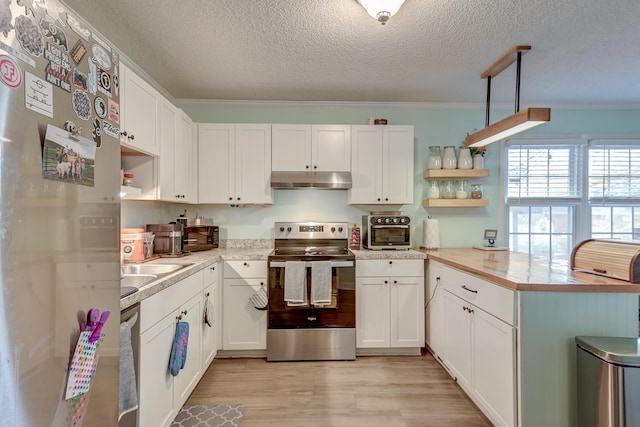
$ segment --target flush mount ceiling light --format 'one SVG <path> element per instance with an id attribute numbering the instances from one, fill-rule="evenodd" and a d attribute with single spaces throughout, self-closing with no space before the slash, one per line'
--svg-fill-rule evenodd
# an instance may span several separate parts
<path id="1" fill-rule="evenodd" d="M 486 121 L 485 128 L 467 136 L 464 142 L 466 146 L 473 147 L 478 147 L 485 146 L 493 142 L 504 139 L 550 121 L 550 108 L 530 108 L 520 111 L 519 105 L 519 101 L 521 66 L 521 59 L 522 55 L 531 49 L 531 46 L 516 46 L 508 52 L 481 74 L 481 78 L 487 78 Z M 515 112 L 514 114 L 493 124 L 489 125 L 491 79 L 496 76 L 514 62 L 517 62 L 516 79 Z"/>
<path id="2" fill-rule="evenodd" d="M 366 10 L 370 16 L 378 20 L 383 25 L 394 15 L 398 12 L 405 0 L 357 0 Z"/>

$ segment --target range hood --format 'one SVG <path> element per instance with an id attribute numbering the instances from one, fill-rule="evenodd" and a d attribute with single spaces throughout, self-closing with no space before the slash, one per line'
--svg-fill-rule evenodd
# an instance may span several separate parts
<path id="1" fill-rule="evenodd" d="M 271 175 L 271 188 L 278 189 L 335 189 L 339 190 L 346 189 L 350 189 L 352 185 L 351 172 L 317 172 L 295 171 L 273 171 Z"/>

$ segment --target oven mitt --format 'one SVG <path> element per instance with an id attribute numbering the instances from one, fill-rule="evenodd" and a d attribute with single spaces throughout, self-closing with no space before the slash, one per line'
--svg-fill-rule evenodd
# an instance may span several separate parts
<path id="1" fill-rule="evenodd" d="M 176 331 L 171 352 L 169 367 L 170 372 L 172 376 L 177 376 L 179 372 L 185 365 L 187 354 L 189 331 L 189 324 L 186 322 L 178 321 L 176 325 Z"/>
<path id="2" fill-rule="evenodd" d="M 261 286 L 249 299 L 255 308 L 259 310 L 267 310 L 268 306 L 268 299 L 267 294 L 263 286 Z"/>
<path id="3" fill-rule="evenodd" d="M 210 327 L 212 327 L 214 314 L 213 311 L 213 305 L 208 297 L 207 299 L 206 297 L 204 312 L 204 317 L 203 319 L 204 323 Z"/>

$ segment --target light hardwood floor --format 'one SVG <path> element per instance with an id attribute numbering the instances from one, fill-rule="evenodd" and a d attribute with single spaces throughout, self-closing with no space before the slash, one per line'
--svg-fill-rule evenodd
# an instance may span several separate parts
<path id="1" fill-rule="evenodd" d="M 185 405 L 239 403 L 246 405 L 241 427 L 314 427 L 343 426 L 347 427 L 487 426 L 492 425 L 430 355 L 397 357 L 359 357 L 354 361 L 300 362 L 268 362 L 264 359 L 215 359 Z"/>

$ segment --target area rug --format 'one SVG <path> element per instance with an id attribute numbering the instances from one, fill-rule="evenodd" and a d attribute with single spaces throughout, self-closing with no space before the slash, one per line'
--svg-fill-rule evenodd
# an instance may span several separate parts
<path id="1" fill-rule="evenodd" d="M 241 404 L 225 404 L 223 405 L 204 405 L 184 406 L 178 414 L 170 427 L 239 427 L 245 406 Z"/>

